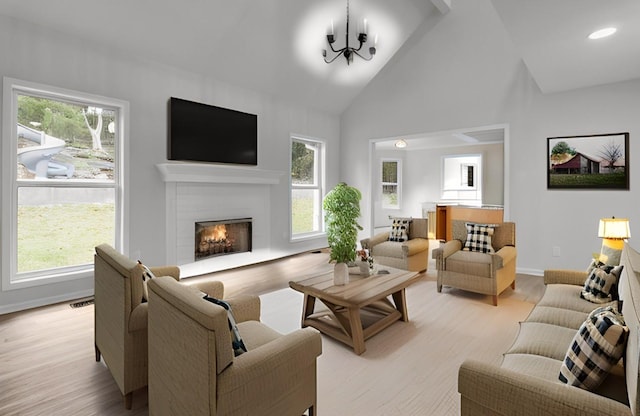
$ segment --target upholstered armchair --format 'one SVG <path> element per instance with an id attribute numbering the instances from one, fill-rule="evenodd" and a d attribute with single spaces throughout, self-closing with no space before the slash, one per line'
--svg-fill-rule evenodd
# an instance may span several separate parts
<path id="1" fill-rule="evenodd" d="M 95 312 L 94 333 L 96 361 L 104 360 L 124 397 L 125 407 L 131 409 L 133 392 L 147 385 L 148 376 L 147 341 L 147 325 L 148 303 L 143 301 L 143 267 L 135 261 L 128 258 L 109 245 L 103 244 L 95 247 L 94 268 Z M 212 296 L 223 298 L 224 288 L 222 282 L 203 282 L 198 285 L 201 289 Z M 155 276 L 171 276 L 174 280 L 179 280 L 180 269 L 175 266 L 149 268 Z"/>
<path id="2" fill-rule="evenodd" d="M 394 241 L 390 241 L 389 236 L 394 231 L 379 233 L 372 237 L 361 240 L 361 245 L 363 249 L 368 249 L 373 257 L 375 262 L 379 264 L 411 271 L 427 271 L 429 256 L 428 224 L 426 218 L 414 218 L 409 220 L 407 236 L 408 234 L 408 239 L 402 242 Z"/>
<path id="3" fill-rule="evenodd" d="M 149 281 L 149 412 L 150 416 L 167 415 L 259 415 L 300 416 L 308 409 L 313 416 L 316 404 L 316 361 L 322 350 L 322 344 L 319 332 L 311 328 L 300 329 L 286 335 L 278 333 L 260 322 L 260 299 L 250 295 L 228 300 L 234 319 L 247 351 L 235 357 L 232 347 L 232 336 L 226 309 L 204 299 L 199 291 L 191 287 L 179 284 L 169 277 L 160 277 Z"/>
<path id="4" fill-rule="evenodd" d="M 493 233 L 490 237 L 491 252 L 482 252 L 483 250 L 477 248 L 477 243 L 480 238 L 469 233 L 466 220 L 452 220 L 453 239 L 443 244 L 432 252 L 432 256 L 435 260 L 437 271 L 437 291 L 441 292 L 443 286 L 449 286 L 469 291 L 493 296 L 492 297 L 494 307 L 498 305 L 498 295 L 510 286 L 515 290 L 516 261 L 517 253 L 515 245 L 516 241 L 515 222 L 505 222 L 497 224 L 492 227 Z M 463 250 L 469 237 L 470 242 L 466 245 L 471 246 L 471 250 Z"/>

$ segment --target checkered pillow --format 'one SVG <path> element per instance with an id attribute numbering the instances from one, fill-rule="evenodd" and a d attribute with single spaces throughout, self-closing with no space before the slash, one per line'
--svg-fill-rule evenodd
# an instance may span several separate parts
<path id="1" fill-rule="evenodd" d="M 391 230 L 389 234 L 388 241 L 403 242 L 408 241 L 409 227 L 410 227 L 411 219 L 397 218 L 393 219 L 392 226 Z"/>
<path id="2" fill-rule="evenodd" d="M 605 303 L 618 299 L 618 295 L 617 290 L 618 282 L 623 266 L 612 266 L 601 263 L 589 266 L 589 273 L 582 291 L 580 297 L 595 303 Z"/>
<path id="3" fill-rule="evenodd" d="M 222 307 L 227 311 L 228 321 L 229 328 L 231 332 L 232 342 L 232 347 L 234 352 L 234 356 L 238 356 L 248 351 L 244 343 L 239 331 L 229 303 L 225 301 L 215 298 L 211 297 L 204 293 L 203 299 Z"/>
<path id="4" fill-rule="evenodd" d="M 494 253 L 491 240 L 494 232 L 494 226 L 486 224 L 465 223 L 467 230 L 467 235 L 463 250 L 485 253 Z"/>
<path id="5" fill-rule="evenodd" d="M 148 281 L 156 277 L 151 270 L 139 260 L 137 260 L 138 266 L 142 269 L 143 289 L 143 294 L 141 302 L 143 303 L 147 302 L 149 298 L 148 291 Z"/>
<path id="6" fill-rule="evenodd" d="M 590 313 L 586 321 L 582 324 L 569 347 L 560 370 L 559 379 L 563 383 L 587 390 L 592 390 L 598 387 L 605 378 L 612 367 L 618 363 L 625 351 L 629 330 L 625 324 L 623 316 L 614 308 L 610 306 L 597 308 Z"/>

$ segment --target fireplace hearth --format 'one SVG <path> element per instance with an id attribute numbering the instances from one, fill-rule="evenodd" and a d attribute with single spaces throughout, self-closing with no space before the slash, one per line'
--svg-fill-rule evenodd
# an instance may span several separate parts
<path id="1" fill-rule="evenodd" d="M 252 218 L 241 218 L 239 219 L 230 219 L 211 221 L 195 222 L 195 251 L 194 256 L 196 261 L 212 257 L 231 254 L 235 253 L 248 252 L 252 250 Z"/>

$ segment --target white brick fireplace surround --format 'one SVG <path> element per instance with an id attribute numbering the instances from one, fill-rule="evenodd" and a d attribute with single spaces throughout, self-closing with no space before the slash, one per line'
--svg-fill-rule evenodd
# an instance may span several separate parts
<path id="1" fill-rule="evenodd" d="M 224 166 L 177 162 L 156 165 L 166 186 L 166 225 L 167 235 L 166 256 L 168 264 L 178 264 L 181 269 L 181 276 L 189 277 L 273 259 L 280 256 L 270 250 L 270 205 L 272 185 L 278 185 L 285 173 L 248 167 Z M 196 221 L 222 220 L 236 218 L 252 218 L 253 248 L 251 252 L 220 256 L 197 261 L 194 260 L 194 233 Z"/>

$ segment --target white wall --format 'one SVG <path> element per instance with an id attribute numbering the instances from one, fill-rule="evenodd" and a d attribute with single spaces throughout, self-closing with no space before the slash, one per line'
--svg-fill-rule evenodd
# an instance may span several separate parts
<path id="1" fill-rule="evenodd" d="M 520 271 L 538 272 L 551 267 L 586 268 L 592 253 L 599 251 L 601 242 L 597 237 L 598 220 L 602 217 L 630 217 L 632 236 L 640 236 L 640 218 L 634 218 L 633 200 L 640 200 L 640 193 L 635 186 L 640 167 L 634 160 L 640 160 L 640 151 L 632 145 L 640 131 L 640 80 L 549 95 L 541 94 L 513 46 L 489 0 L 457 0 L 447 15 L 434 26 L 424 24 L 395 56 L 393 61 L 368 86 L 343 115 L 341 133 L 343 154 L 349 154 L 351 158 L 342 160 L 342 179 L 366 192 L 368 184 L 362 172 L 367 172 L 367 156 L 358 152 L 372 138 L 442 131 L 505 123 L 509 126 L 510 143 L 506 149 L 505 205 L 509 206 L 508 219 L 517 222 L 518 267 Z M 631 133 L 630 158 L 631 191 L 604 191 L 546 190 L 546 137 L 618 132 Z M 363 224 L 370 224 L 370 212 L 365 206 Z M 560 248 L 560 257 L 552 257 L 553 246 Z M 361 236 L 368 236 L 372 230 L 365 229 Z"/>
<path id="2" fill-rule="evenodd" d="M 289 138 L 291 133 L 327 140 L 327 181 L 330 188 L 339 180 L 339 118 L 296 105 L 282 102 L 272 97 L 217 81 L 214 73 L 207 77 L 125 55 L 118 51 L 0 15 L 0 75 L 125 100 L 130 103 L 130 176 L 130 245 L 124 249 L 126 253 L 136 253 L 150 265 L 165 264 L 165 186 L 155 165 L 166 161 L 167 100 L 173 96 L 258 114 L 259 149 L 258 168 L 287 172 L 289 168 Z M 0 292 L 0 313 L 42 303 L 76 297 L 80 294 L 92 293 L 93 279 L 84 279 L 46 287 Z M 326 238 L 293 244 L 288 241 L 288 180 L 284 179 L 279 185 L 272 185 L 270 200 L 262 202 L 271 209 L 271 233 L 269 237 L 272 248 L 291 253 L 326 246 Z"/>
<path id="3" fill-rule="evenodd" d="M 472 154 L 481 154 L 483 159 L 482 171 L 483 175 L 483 204 L 503 205 L 503 180 L 504 176 L 503 161 L 503 144 L 489 144 L 427 149 L 387 150 L 378 150 L 373 153 L 372 182 L 374 187 L 379 183 L 380 173 L 380 159 L 385 158 L 394 158 L 402 160 L 402 185 L 401 210 L 382 209 L 378 194 L 374 194 L 373 202 L 374 228 L 390 226 L 389 216 L 405 216 L 422 217 L 422 203 L 435 203 L 441 201 L 442 185 L 442 157 L 449 155 Z M 365 198 L 363 206 L 368 205 L 369 200 Z M 379 189 L 375 189 L 374 193 L 379 193 Z"/>

